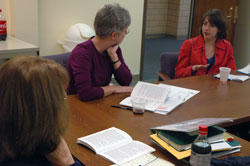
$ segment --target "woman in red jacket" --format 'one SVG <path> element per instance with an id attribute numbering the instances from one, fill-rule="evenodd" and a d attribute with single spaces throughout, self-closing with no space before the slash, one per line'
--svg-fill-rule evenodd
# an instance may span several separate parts
<path id="1" fill-rule="evenodd" d="M 219 72 L 219 67 L 228 67 L 232 70 L 236 69 L 235 61 L 233 55 L 233 51 L 232 46 L 225 38 L 227 35 L 227 18 L 225 14 L 220 10 L 216 9 L 212 9 L 205 14 L 202 19 L 200 31 L 200 35 L 194 38 L 184 41 L 183 45 L 182 45 L 178 59 L 177 65 L 175 69 L 175 78 L 188 77 L 188 76 L 208 74 L 214 74 Z"/>

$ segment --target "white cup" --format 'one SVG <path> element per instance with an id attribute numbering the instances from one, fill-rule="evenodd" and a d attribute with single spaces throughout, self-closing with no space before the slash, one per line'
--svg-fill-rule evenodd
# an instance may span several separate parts
<path id="1" fill-rule="evenodd" d="M 230 68 L 226 67 L 221 67 L 219 68 L 220 74 L 220 81 L 224 84 L 227 82 L 229 74 L 230 74 L 231 70 Z"/>
<path id="2" fill-rule="evenodd" d="M 143 99 L 133 98 L 132 97 L 131 101 L 133 109 L 133 112 L 136 114 L 143 114 L 145 111 L 146 100 Z"/>

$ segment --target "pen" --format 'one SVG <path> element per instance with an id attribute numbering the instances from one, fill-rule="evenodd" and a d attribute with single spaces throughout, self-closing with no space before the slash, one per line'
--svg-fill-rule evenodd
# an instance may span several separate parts
<path id="1" fill-rule="evenodd" d="M 112 105 L 110 106 L 116 108 L 121 109 L 132 110 L 132 108 L 130 107 L 126 107 L 120 106 Z"/>

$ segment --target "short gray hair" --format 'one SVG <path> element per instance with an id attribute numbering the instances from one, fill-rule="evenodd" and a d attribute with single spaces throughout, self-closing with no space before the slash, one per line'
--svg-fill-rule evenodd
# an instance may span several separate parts
<path id="1" fill-rule="evenodd" d="M 94 26 L 96 34 L 97 35 L 100 37 L 106 37 L 112 33 L 113 32 L 120 34 L 120 33 L 124 28 L 128 27 L 131 23 L 131 18 L 129 13 L 128 10 L 122 7 L 118 4 L 107 4 L 97 12 L 94 23 Z"/>

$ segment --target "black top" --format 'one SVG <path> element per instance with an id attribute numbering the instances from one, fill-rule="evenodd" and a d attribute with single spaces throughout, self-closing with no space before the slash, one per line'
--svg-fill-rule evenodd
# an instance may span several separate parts
<path id="1" fill-rule="evenodd" d="M 19 157 L 14 160 L 6 160 L 0 165 L 3 166 L 51 166 L 52 164 L 42 155 L 33 155 L 35 156 L 27 157 Z M 84 164 L 75 157 L 73 155 L 73 157 L 75 161 L 75 163 L 70 166 L 84 166 Z"/>
<path id="2" fill-rule="evenodd" d="M 208 72 L 213 65 L 214 65 L 215 61 L 215 56 L 211 57 L 213 58 L 207 59 L 207 63 L 210 65 L 207 67 L 206 74 L 208 74 Z"/>
<path id="3" fill-rule="evenodd" d="M 3 166 L 51 166 L 52 164 L 42 155 L 35 155 L 31 157 L 19 157 L 14 160 L 6 160 L 0 165 Z"/>

